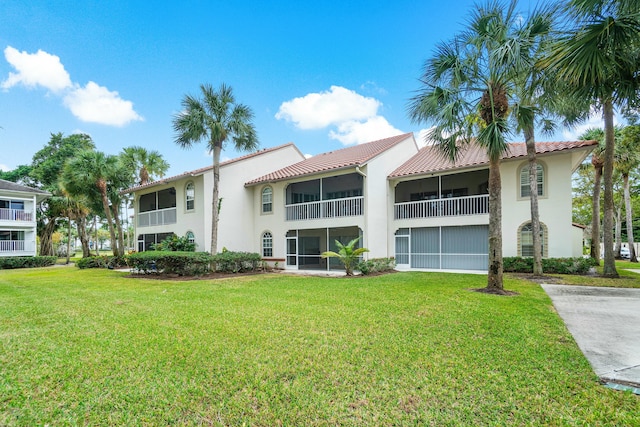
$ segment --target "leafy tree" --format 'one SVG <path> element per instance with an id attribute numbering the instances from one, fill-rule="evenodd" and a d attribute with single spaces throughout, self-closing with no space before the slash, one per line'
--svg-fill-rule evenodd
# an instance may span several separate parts
<path id="1" fill-rule="evenodd" d="M 613 175 L 615 144 L 613 118 L 615 105 L 623 109 L 635 106 L 640 85 L 637 75 L 640 65 L 639 45 L 640 35 L 640 3 L 636 0 L 569 0 L 567 11 L 573 21 L 570 28 L 554 44 L 548 57 L 542 61 L 543 66 L 552 69 L 559 79 L 566 82 L 573 93 L 578 97 L 592 102 L 603 114 L 604 122 L 605 144 L 603 169 L 604 185 L 604 248 L 613 248 L 613 237 L 612 233 L 614 209 L 613 190 Z M 618 277 L 612 250 L 606 250 L 605 254 L 603 274 L 610 277 Z"/>
<path id="2" fill-rule="evenodd" d="M 162 155 L 156 150 L 149 151 L 142 147 L 138 146 L 123 148 L 121 155 L 122 162 L 135 173 L 139 179 L 138 185 L 144 185 L 158 177 L 163 177 L 169 168 L 169 163 L 163 159 Z"/>
<path id="3" fill-rule="evenodd" d="M 53 255 L 52 233 L 56 231 L 58 219 L 65 217 L 66 201 L 60 189 L 59 181 L 62 169 L 66 161 L 82 151 L 95 149 L 95 145 L 88 135 L 80 134 L 74 134 L 66 137 L 61 133 L 52 134 L 49 142 L 40 150 L 33 155 L 30 176 L 36 186 L 53 194 L 40 207 L 38 213 L 38 234 L 40 238 L 40 255 Z"/>
<path id="4" fill-rule="evenodd" d="M 538 37 L 538 32 L 522 30 L 530 23 L 515 11 L 517 1 L 511 1 L 507 6 L 492 2 L 475 9 L 465 30 L 448 42 L 437 44 L 435 54 L 425 63 L 420 93 L 413 98 L 409 108 L 409 116 L 415 123 L 428 122 L 434 125 L 428 136 L 441 150 L 444 156 L 453 160 L 466 145 L 476 143 L 486 150 L 489 160 L 489 253 L 488 280 L 487 289 L 499 293 L 503 293 L 502 228 L 500 160 L 508 148 L 506 138 L 509 133 L 508 118 L 515 84 L 533 65 L 534 58 L 528 51 L 513 47 L 533 43 L 532 38 Z"/>
<path id="5" fill-rule="evenodd" d="M 351 240 L 346 246 L 337 240 L 335 240 L 335 244 L 338 249 L 338 252 L 332 251 L 326 251 L 321 254 L 321 258 L 330 258 L 334 257 L 339 259 L 344 265 L 347 276 L 352 276 L 354 267 L 359 261 L 359 257 L 364 253 L 370 250 L 366 248 L 354 248 L 360 239 L 360 237 Z"/>
<path id="6" fill-rule="evenodd" d="M 247 106 L 236 102 L 231 88 L 223 83 L 217 91 L 210 85 L 204 84 L 200 86 L 202 98 L 186 95 L 182 101 L 183 111 L 173 117 L 173 127 L 176 134 L 175 142 L 182 148 L 191 148 L 195 143 L 205 140 L 209 151 L 213 153 L 213 172 L 212 207 L 211 252 L 214 256 L 217 251 L 217 244 L 220 168 L 220 155 L 226 141 L 231 139 L 237 150 L 249 151 L 257 149 L 258 141 L 252 121 L 254 112 Z"/>
<path id="7" fill-rule="evenodd" d="M 32 185 L 32 181 L 29 176 L 32 168 L 30 165 L 18 165 L 15 170 L 5 171 L 0 171 L 0 179 L 13 182 L 18 183 L 25 185 Z"/>

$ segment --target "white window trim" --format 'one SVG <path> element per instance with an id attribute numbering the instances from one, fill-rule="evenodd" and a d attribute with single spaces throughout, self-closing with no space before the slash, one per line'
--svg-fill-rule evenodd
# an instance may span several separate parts
<path id="1" fill-rule="evenodd" d="M 531 196 L 522 196 L 522 182 L 521 175 L 526 168 L 528 175 L 528 169 L 529 163 L 527 160 L 518 167 L 516 176 L 517 182 L 517 200 L 529 200 Z M 539 166 L 542 170 L 542 194 L 538 194 L 538 198 L 543 199 L 548 198 L 548 188 L 547 184 L 548 178 L 547 167 L 545 162 L 536 159 L 537 166 Z M 528 178 L 527 181 L 528 184 Z"/>
<path id="2" fill-rule="evenodd" d="M 195 212 L 196 208 L 195 200 L 196 202 L 195 189 L 196 189 L 194 181 L 190 181 L 185 184 L 184 191 L 185 191 L 184 198 L 184 203 L 185 213 L 191 213 Z M 193 208 L 189 209 L 188 206 L 189 199 L 188 198 L 188 189 L 189 185 L 193 185 Z"/>
<path id="3" fill-rule="evenodd" d="M 273 198 L 274 193 L 273 189 L 271 186 L 267 185 L 262 188 L 260 192 L 260 211 L 261 215 L 272 215 L 274 211 L 274 196 Z M 271 205 L 271 210 L 269 211 L 265 211 L 264 208 L 265 204 L 264 199 L 264 193 L 266 189 L 270 190 L 271 199 L 270 203 Z"/>

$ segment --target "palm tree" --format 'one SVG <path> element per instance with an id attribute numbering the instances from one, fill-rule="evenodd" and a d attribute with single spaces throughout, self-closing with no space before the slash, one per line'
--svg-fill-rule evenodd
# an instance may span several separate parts
<path id="1" fill-rule="evenodd" d="M 613 188 L 613 169 L 615 148 L 613 119 L 615 106 L 625 108 L 636 101 L 640 83 L 636 76 L 640 66 L 639 44 L 640 36 L 640 3 L 636 0 L 569 0 L 568 5 L 568 12 L 575 20 L 573 27 L 552 46 L 550 55 L 541 63 L 555 72 L 559 79 L 565 81 L 576 95 L 583 99 L 590 100 L 603 113 L 605 138 L 603 171 L 604 183 L 604 219 L 603 223 L 605 252 L 603 275 L 610 277 L 617 277 L 613 249 L 613 219 L 614 211 Z"/>
<path id="2" fill-rule="evenodd" d="M 549 94 L 557 95 L 557 87 L 556 80 L 549 74 L 535 65 L 520 72 L 515 80 L 515 89 L 516 101 L 513 106 L 513 112 L 512 116 L 515 120 L 518 131 L 522 131 L 524 136 L 528 159 L 529 181 L 530 186 L 529 191 L 533 245 L 533 275 L 543 275 L 542 258 L 542 245 L 540 235 L 540 222 L 538 204 L 538 189 L 537 172 L 538 168 L 535 141 L 535 132 L 536 118 L 552 109 L 553 98 Z M 546 7 L 534 12 L 524 24 L 514 39 L 514 43 L 519 43 L 518 47 L 527 57 L 530 64 L 536 64 L 545 53 L 551 34 L 555 18 L 555 8 Z M 542 119 L 543 128 L 549 132 L 555 128 L 553 121 L 546 118 Z"/>
<path id="3" fill-rule="evenodd" d="M 125 165 L 137 174 L 139 178 L 139 185 L 144 185 L 158 177 L 162 178 L 169 168 L 169 163 L 163 159 L 162 155 L 156 150 L 149 151 L 140 146 L 133 146 L 122 149 L 121 157 Z"/>
<path id="4" fill-rule="evenodd" d="M 111 246 L 114 256 L 122 255 L 123 251 L 119 246 L 114 225 L 112 213 L 108 196 L 109 188 L 109 177 L 113 175 L 118 165 L 118 160 L 116 156 L 108 156 L 101 152 L 91 150 L 87 150 L 80 153 L 65 164 L 62 174 L 63 187 L 72 195 L 85 195 L 94 200 L 99 199 L 106 218 L 109 230 L 111 242 Z"/>
<path id="5" fill-rule="evenodd" d="M 578 138 L 584 140 L 597 140 L 600 144 L 591 152 L 591 163 L 595 171 L 594 178 L 594 185 L 592 195 L 592 215 L 591 234 L 590 257 L 596 261 L 599 266 L 600 260 L 600 209 L 601 187 L 602 176 L 604 161 L 603 157 L 604 153 L 604 130 L 596 128 L 590 128 Z"/>
<path id="6" fill-rule="evenodd" d="M 326 251 L 321 254 L 321 258 L 329 258 L 334 257 L 339 259 L 344 265 L 347 276 L 352 276 L 354 267 L 361 255 L 370 250 L 366 248 L 355 248 L 355 246 L 360 239 L 360 236 L 350 241 L 348 244 L 344 245 L 339 241 L 335 239 L 335 244 L 338 249 L 338 252 L 332 251 Z"/>
<path id="7" fill-rule="evenodd" d="M 250 151 L 258 149 L 258 142 L 255 129 L 252 123 L 253 113 L 249 107 L 243 104 L 236 103 L 231 87 L 222 83 L 217 91 L 209 84 L 201 84 L 202 99 L 187 94 L 182 101 L 183 110 L 173 117 L 173 128 L 177 135 L 175 141 L 181 148 L 189 148 L 199 141 L 206 140 L 208 150 L 213 153 L 213 177 L 212 202 L 211 253 L 215 255 L 217 251 L 217 236 L 219 212 L 220 155 L 226 141 L 232 139 L 235 150 Z"/>
<path id="8" fill-rule="evenodd" d="M 525 42 L 520 38 L 528 36 L 522 32 L 522 16 L 515 11 L 516 1 L 512 0 L 506 7 L 498 3 L 492 3 L 474 10 L 467 29 L 449 42 L 437 44 L 435 55 L 426 62 L 422 79 L 422 88 L 409 105 L 409 115 L 414 123 L 429 122 L 434 125 L 427 137 L 435 142 L 445 157 L 454 160 L 465 146 L 474 142 L 485 148 L 489 159 L 489 257 L 487 290 L 503 294 L 502 231 L 500 157 L 509 149 L 505 139 L 509 133 L 507 120 L 510 107 L 510 100 L 517 78 L 533 65 L 527 52 L 509 47 L 520 46 Z"/>
<path id="9" fill-rule="evenodd" d="M 617 147 L 618 154 L 616 162 L 616 166 L 622 175 L 623 179 L 624 197 L 626 220 L 628 243 L 630 254 L 630 262 L 639 262 L 635 252 L 633 230 L 633 214 L 630 193 L 630 187 L 629 176 L 640 164 L 640 157 L 638 153 L 640 149 L 640 125 L 631 125 L 626 127 L 621 131 L 622 137 Z"/>

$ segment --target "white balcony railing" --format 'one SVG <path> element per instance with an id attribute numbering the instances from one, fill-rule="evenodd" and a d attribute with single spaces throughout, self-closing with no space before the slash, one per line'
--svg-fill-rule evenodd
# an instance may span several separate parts
<path id="1" fill-rule="evenodd" d="M 291 221 L 313 219 L 358 216 L 363 215 L 363 206 L 364 196 L 327 200 L 287 205 L 285 206 L 286 212 L 286 220 Z"/>
<path id="2" fill-rule="evenodd" d="M 25 240 L 0 240 L 0 253 L 24 252 L 26 251 L 33 250 L 32 245 L 28 242 L 23 241 Z"/>
<path id="3" fill-rule="evenodd" d="M 138 227 L 143 227 L 161 225 L 175 224 L 177 221 L 177 208 L 169 208 L 165 209 L 139 213 L 137 219 Z"/>
<path id="4" fill-rule="evenodd" d="M 32 212 L 19 209 L 0 208 L 0 220 L 9 221 L 33 221 L 33 217 Z"/>
<path id="5" fill-rule="evenodd" d="M 394 219 L 401 219 L 426 218 L 452 216 L 456 216 L 486 214 L 489 212 L 488 205 L 488 195 L 464 196 L 463 197 L 396 203 L 394 206 Z"/>

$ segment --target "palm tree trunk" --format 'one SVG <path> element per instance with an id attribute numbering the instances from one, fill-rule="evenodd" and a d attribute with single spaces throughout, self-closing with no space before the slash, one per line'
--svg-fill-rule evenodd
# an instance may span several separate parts
<path id="1" fill-rule="evenodd" d="M 54 256 L 52 237 L 56 227 L 56 220 L 53 218 L 49 218 L 49 220 L 46 224 L 42 231 L 40 238 L 40 247 L 39 256 Z"/>
<path id="2" fill-rule="evenodd" d="M 113 223 L 113 219 L 111 213 L 111 211 L 106 193 L 101 191 L 102 200 L 103 208 L 105 212 L 108 227 L 110 235 L 111 246 L 114 257 L 118 255 L 117 250 L 117 242 Z"/>
<path id="3" fill-rule="evenodd" d="M 89 241 L 86 226 L 87 226 L 86 221 L 86 216 L 80 215 L 76 220 L 76 225 L 78 233 L 78 236 L 80 240 L 82 248 L 83 258 L 91 256 L 89 246 Z"/>
<path id="4" fill-rule="evenodd" d="M 71 223 L 71 219 L 72 218 L 68 217 L 68 230 L 67 245 L 66 264 L 70 264 L 70 251 L 72 232 L 71 234 L 72 228 Z"/>
<path id="5" fill-rule="evenodd" d="M 489 186 L 489 257 L 488 280 L 487 289 L 494 290 L 503 291 L 502 233 L 501 220 L 501 190 L 500 159 L 490 159 L 488 188 Z"/>
<path id="6" fill-rule="evenodd" d="M 112 205 L 113 212 L 113 216 L 115 221 L 117 237 L 118 244 L 117 249 L 117 256 L 124 256 L 124 242 L 122 225 L 120 219 L 120 215 L 119 208 L 116 203 Z"/>
<path id="7" fill-rule="evenodd" d="M 629 177 L 628 173 L 623 175 L 624 187 L 624 200 L 625 204 L 626 224 L 626 229 L 627 233 L 629 250 L 630 254 L 630 262 L 638 263 L 635 251 L 633 231 L 633 215 L 631 202 L 630 197 L 630 190 Z"/>
<path id="8" fill-rule="evenodd" d="M 615 214 L 614 218 L 615 226 L 615 241 L 614 258 L 620 258 L 621 256 L 622 240 L 621 242 L 622 222 L 622 206 L 615 206 Z"/>
<path id="9" fill-rule="evenodd" d="M 595 260 L 599 266 L 600 264 L 600 198 L 601 192 L 602 170 L 602 166 L 595 166 L 594 188 L 592 198 L 592 214 L 591 237 L 590 257 Z"/>
<path id="10" fill-rule="evenodd" d="M 538 202 L 537 168 L 537 164 L 534 131 L 533 127 L 527 127 L 524 131 L 529 167 L 530 200 L 530 204 L 533 244 L 533 275 L 538 276 L 543 275 L 542 258 L 542 245 L 540 237 L 540 224 Z"/>
<path id="11" fill-rule="evenodd" d="M 613 166 L 614 160 L 615 140 L 613 118 L 614 111 L 611 99 L 603 101 L 605 137 L 605 150 L 603 171 L 604 183 L 604 214 L 603 229 L 604 251 L 604 262 L 603 275 L 606 277 L 618 277 L 613 250 L 613 223 L 614 211 L 613 188 Z"/>
<path id="12" fill-rule="evenodd" d="M 220 166 L 221 144 L 213 144 L 213 179 L 212 202 L 211 246 L 210 250 L 212 255 L 216 255 L 217 251 L 218 230 L 219 212 L 218 206 L 219 196 Z"/>

